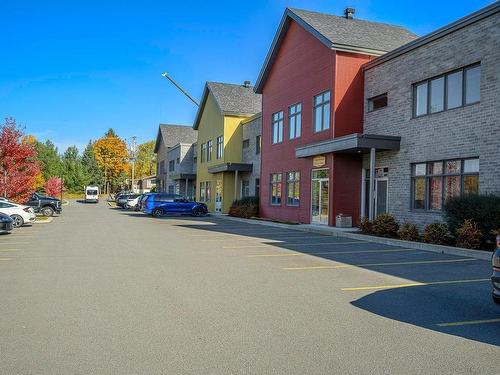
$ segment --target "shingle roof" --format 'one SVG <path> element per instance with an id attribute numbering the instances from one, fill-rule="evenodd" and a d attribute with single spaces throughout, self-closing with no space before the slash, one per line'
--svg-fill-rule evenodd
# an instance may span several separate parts
<path id="1" fill-rule="evenodd" d="M 197 133 L 192 127 L 185 125 L 161 124 L 160 123 L 156 140 L 154 152 L 157 153 L 161 144 L 162 140 L 166 148 L 172 147 L 181 142 L 192 143 L 196 142 L 197 138 Z"/>
<path id="2" fill-rule="evenodd" d="M 295 14 L 329 40 L 332 44 L 358 47 L 385 52 L 390 51 L 417 38 L 417 35 L 406 29 L 400 26 L 357 19 L 348 19 L 344 17 L 304 10 L 296 9 L 289 9 Z"/>
<path id="3" fill-rule="evenodd" d="M 344 17 L 304 10 L 287 8 L 283 16 L 265 61 L 261 70 L 255 86 L 255 91 L 260 94 L 287 31 L 292 21 L 296 22 L 315 37 L 328 48 L 335 50 L 379 56 L 414 40 L 419 37 L 403 27 L 356 19 L 348 19 Z"/>
<path id="4" fill-rule="evenodd" d="M 251 116 L 261 111 L 262 103 L 261 95 L 254 92 L 253 86 L 248 86 L 216 82 L 207 82 L 205 87 L 200 105 L 192 128 L 197 129 L 209 92 L 211 92 L 217 103 L 223 115 L 242 115 Z"/>

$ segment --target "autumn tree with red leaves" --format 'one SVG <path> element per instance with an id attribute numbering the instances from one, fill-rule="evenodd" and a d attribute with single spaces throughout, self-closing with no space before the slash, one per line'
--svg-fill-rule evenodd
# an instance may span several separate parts
<path id="1" fill-rule="evenodd" d="M 40 172 L 40 168 L 36 158 L 36 151 L 33 144 L 23 141 L 23 134 L 13 118 L 6 118 L 4 124 L 0 126 L 0 194 L 16 202 L 24 202 L 33 191 L 36 181 L 36 177 Z"/>
<path id="2" fill-rule="evenodd" d="M 57 177 L 50 177 L 45 184 L 44 189 L 46 193 L 50 196 L 56 196 L 62 192 L 63 186 L 61 178 Z"/>

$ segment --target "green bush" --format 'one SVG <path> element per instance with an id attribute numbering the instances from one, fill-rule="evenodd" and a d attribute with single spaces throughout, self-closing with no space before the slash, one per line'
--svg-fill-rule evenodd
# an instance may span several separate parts
<path id="1" fill-rule="evenodd" d="M 401 226 L 398 232 L 398 235 L 401 240 L 412 241 L 419 241 L 420 237 L 417 225 L 408 222 L 404 222 Z"/>
<path id="2" fill-rule="evenodd" d="M 231 206 L 229 211 L 229 215 L 232 216 L 245 218 L 258 217 L 259 215 L 259 201 L 258 197 L 245 197 L 234 201 Z"/>
<path id="3" fill-rule="evenodd" d="M 444 205 L 445 219 L 449 227 L 451 234 L 457 236 L 457 231 L 467 219 L 471 219 L 477 226 L 483 235 L 481 241 L 484 246 L 490 248 L 494 245 L 495 238 L 492 231 L 500 228 L 500 195 L 480 195 L 475 194 L 459 197 L 449 198 Z"/>
<path id="4" fill-rule="evenodd" d="M 393 216 L 387 213 L 384 213 L 379 215 L 373 220 L 372 227 L 373 234 L 377 236 L 384 237 L 397 237 L 399 226 Z"/>
<path id="5" fill-rule="evenodd" d="M 371 221 L 370 220 L 366 218 L 362 218 L 362 219 L 359 224 L 359 228 L 363 234 L 371 234 L 373 233 L 372 226 L 373 225 Z"/>
<path id="6" fill-rule="evenodd" d="M 433 223 L 425 226 L 422 238 L 424 242 L 434 244 L 445 245 L 450 243 L 450 235 L 447 224 L 441 223 Z"/>
<path id="7" fill-rule="evenodd" d="M 469 219 L 466 219 L 462 225 L 458 228 L 456 233 L 457 235 L 457 246 L 470 249 L 480 249 L 482 240 L 481 242 L 483 236 L 481 232 L 477 227 L 476 223 Z"/>

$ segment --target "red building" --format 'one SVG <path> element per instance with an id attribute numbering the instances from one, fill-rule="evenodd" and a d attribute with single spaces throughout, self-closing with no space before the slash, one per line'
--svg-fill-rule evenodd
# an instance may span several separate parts
<path id="1" fill-rule="evenodd" d="M 260 207 L 261 216 L 281 220 L 334 225 L 334 216 L 341 213 L 352 217 L 356 222 L 360 216 L 362 161 L 361 154 L 374 147 L 384 147 L 388 142 L 392 148 L 396 140 L 391 139 L 363 136 L 363 90 L 364 80 L 361 66 L 367 62 L 414 39 L 415 35 L 400 27 L 353 19 L 354 9 L 346 9 L 345 17 L 341 17 L 294 9 L 286 9 L 275 37 L 255 87 L 256 92 L 262 94 L 262 133 Z"/>

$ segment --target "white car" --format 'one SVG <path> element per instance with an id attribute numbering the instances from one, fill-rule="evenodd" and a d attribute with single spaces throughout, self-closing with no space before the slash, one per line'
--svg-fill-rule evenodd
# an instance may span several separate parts
<path id="1" fill-rule="evenodd" d="M 132 209 L 137 210 L 138 205 L 139 201 L 142 196 L 143 195 L 140 195 L 134 198 L 127 199 L 127 201 L 124 206 L 124 208 L 128 209 Z"/>
<path id="2" fill-rule="evenodd" d="M 0 200 L 0 212 L 9 215 L 13 220 L 13 226 L 16 228 L 20 227 L 27 223 L 33 223 L 36 219 L 36 215 L 32 207 L 27 206 L 18 204 L 10 201 Z"/>

